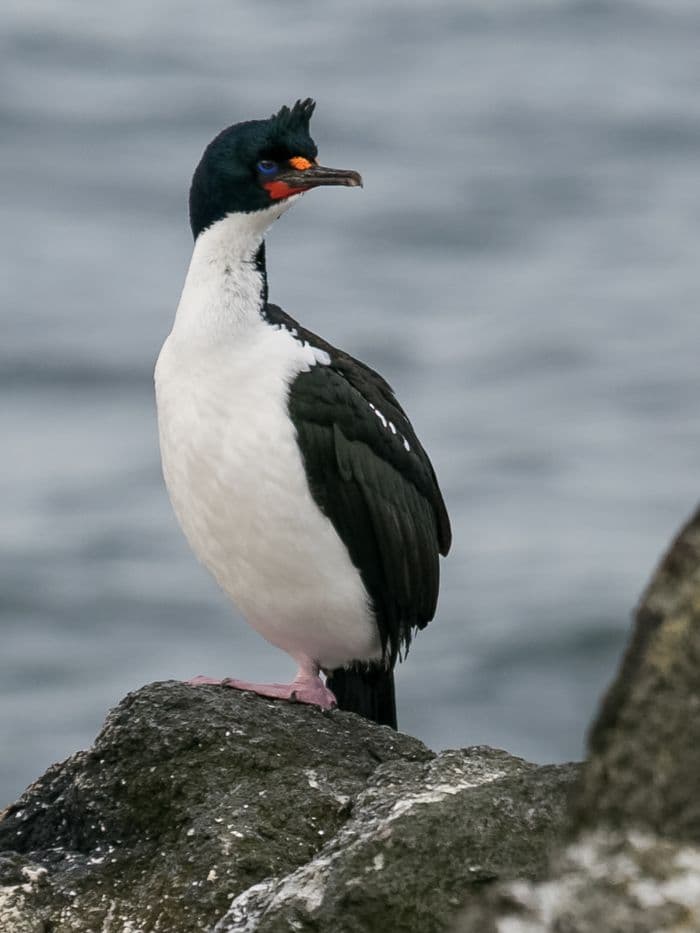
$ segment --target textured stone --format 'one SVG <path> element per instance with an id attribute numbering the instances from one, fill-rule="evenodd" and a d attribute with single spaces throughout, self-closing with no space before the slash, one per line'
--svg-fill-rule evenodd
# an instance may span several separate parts
<path id="1" fill-rule="evenodd" d="M 590 750 L 574 815 L 574 829 L 596 826 L 602 822 L 615 827 L 635 827 L 667 837 L 700 844 L 700 634 L 700 509 L 677 537 L 658 568 L 638 608 L 632 637 L 618 674 L 605 699 L 590 735 Z"/>
<path id="2" fill-rule="evenodd" d="M 532 877 L 544 869 L 552 840 L 564 817 L 566 792 L 576 774 L 575 765 L 538 767 L 499 751 L 480 747 L 446 752 L 424 764 L 393 762 L 379 766 L 356 802 L 350 819 L 313 859 L 286 877 L 271 878 L 239 896 L 216 929 L 218 933 L 273 933 L 289 929 L 335 933 L 442 931 L 470 889 L 503 877 Z"/>
<path id="3" fill-rule="evenodd" d="M 637 610 L 633 634 L 616 679 L 606 695 L 590 735 L 589 753 L 572 805 L 565 847 L 555 855 L 544 880 L 497 884 L 480 898 L 473 898 L 454 928 L 455 933 L 687 933 L 700 931 L 700 662 L 700 511 L 679 534 L 657 570 Z"/>
<path id="4" fill-rule="evenodd" d="M 48 867 L 48 872 L 26 889 L 16 887 L 17 861 L 12 860 L 10 876 L 0 875 L 0 882 L 15 888 L 14 896 L 38 922 L 50 922 L 67 931 L 94 931 L 112 917 L 111 930 L 134 929 L 178 931 L 205 929 L 226 911 L 233 896 L 266 876 L 288 872 L 307 861 L 346 820 L 348 806 L 380 762 L 397 759 L 420 762 L 433 756 L 420 742 L 348 715 L 325 715 L 314 708 L 270 702 L 233 691 L 171 683 L 152 685 L 128 696 L 111 714 L 93 747 L 48 770 L 5 814 L 0 824 L 0 850 L 27 854 L 30 863 Z"/>
<path id="5" fill-rule="evenodd" d="M 218 688 L 155 684 L 128 696 L 110 715 L 93 748 L 52 767 L 0 819 L 0 931 L 10 933 L 136 933 L 223 930 L 443 930 L 470 891 L 496 878 L 531 877 L 542 869 L 553 836 L 563 820 L 565 795 L 576 773 L 573 766 L 540 768 L 486 747 L 434 755 L 418 741 L 348 714 L 277 702 Z"/>
<path id="6" fill-rule="evenodd" d="M 454 929 L 454 933 L 665 933 L 696 933 L 700 928 L 700 850 L 643 834 L 599 831 L 585 833 L 557 856 L 550 878 L 537 884 L 524 881 L 499 886 L 484 899 L 469 906 Z"/>

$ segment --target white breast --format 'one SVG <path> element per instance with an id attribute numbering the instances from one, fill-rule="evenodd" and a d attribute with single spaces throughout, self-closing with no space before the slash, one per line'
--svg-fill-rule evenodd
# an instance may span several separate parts
<path id="1" fill-rule="evenodd" d="M 298 373 L 327 361 L 319 351 L 303 346 L 286 331 L 273 328 L 256 315 L 230 339 L 213 340 L 176 325 L 163 347 L 156 368 L 156 391 L 163 472 L 174 510 L 192 548 L 256 631 L 299 661 L 308 657 L 331 669 L 353 660 L 379 657 L 380 649 L 377 631 L 363 583 L 332 523 L 320 512 L 310 493 L 287 402 L 290 384 Z M 186 288 L 182 300 L 193 301 Z"/>

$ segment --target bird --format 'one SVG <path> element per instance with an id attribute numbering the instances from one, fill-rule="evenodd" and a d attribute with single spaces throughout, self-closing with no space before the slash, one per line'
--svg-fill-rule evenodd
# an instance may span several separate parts
<path id="1" fill-rule="evenodd" d="M 265 235 L 274 222 L 309 191 L 326 186 L 363 187 L 360 173 L 320 166 L 309 126 L 316 102 L 308 98 L 283 107 L 269 118 L 241 121 L 221 131 L 206 148 L 191 181 L 188 213 L 195 244 L 172 328 L 163 345 L 154 371 L 162 472 L 174 512 L 192 550 L 253 629 L 295 661 L 299 671 L 290 684 L 258 684 L 232 678 L 192 677 L 191 685 L 221 685 L 286 700 L 351 711 L 377 723 L 397 729 L 394 667 L 409 649 L 413 636 L 435 616 L 439 585 L 439 558 L 451 548 L 450 520 L 432 465 L 391 386 L 374 369 L 312 332 L 268 299 Z M 333 295 L 315 295 L 327 306 Z"/>

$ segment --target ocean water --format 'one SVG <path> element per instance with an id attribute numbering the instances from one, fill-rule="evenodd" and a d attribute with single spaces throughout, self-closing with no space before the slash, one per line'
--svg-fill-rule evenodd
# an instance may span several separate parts
<path id="1" fill-rule="evenodd" d="M 631 611 L 664 547 L 697 501 L 700 448 L 700 274 L 700 6 L 689 0 L 445 0 L 374 3 L 135 2 L 115 4 L 7 0 L 0 15 L 1 275 L 0 418 L 0 807 L 51 763 L 90 743 L 109 706 L 145 682 L 202 673 L 278 679 L 292 674 L 292 662 L 246 627 L 189 552 L 171 513 L 159 472 L 151 372 L 174 312 L 191 248 L 185 207 L 190 175 L 206 143 L 224 126 L 310 94 L 319 101 L 313 127 L 323 162 L 362 171 L 365 190 L 314 191 L 276 226 L 267 243 L 272 297 L 308 325 L 378 368 L 396 388 L 436 466 L 454 524 L 454 549 L 445 563 L 438 618 L 419 636 L 398 677 L 401 726 L 435 748 L 488 742 L 541 762 L 581 756 L 586 729 L 627 637 Z"/>

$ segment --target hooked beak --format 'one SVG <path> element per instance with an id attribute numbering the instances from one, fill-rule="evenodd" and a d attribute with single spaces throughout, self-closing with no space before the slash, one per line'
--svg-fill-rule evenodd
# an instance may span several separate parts
<path id="1" fill-rule="evenodd" d="M 320 186 L 333 186 L 362 187 L 363 183 L 359 173 L 352 170 L 335 169 L 312 164 L 307 168 L 300 169 L 292 168 L 286 168 L 279 172 L 274 179 L 263 185 L 273 199 L 284 198 Z"/>

